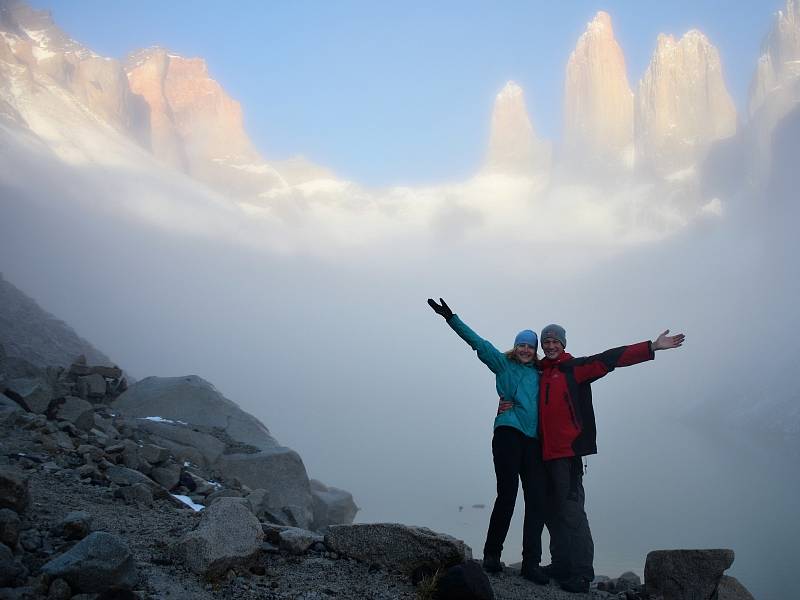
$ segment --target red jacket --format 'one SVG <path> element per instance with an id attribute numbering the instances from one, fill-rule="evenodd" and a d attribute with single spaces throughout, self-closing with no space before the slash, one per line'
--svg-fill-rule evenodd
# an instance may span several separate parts
<path id="1" fill-rule="evenodd" d="M 543 359 L 540 364 L 543 372 L 540 381 L 539 422 L 543 456 L 544 460 L 593 454 L 597 453 L 596 440 L 596 426 L 590 384 L 618 367 L 634 365 L 654 358 L 651 342 L 648 341 L 612 349 L 593 356 L 576 358 L 564 351 L 557 359 Z"/>

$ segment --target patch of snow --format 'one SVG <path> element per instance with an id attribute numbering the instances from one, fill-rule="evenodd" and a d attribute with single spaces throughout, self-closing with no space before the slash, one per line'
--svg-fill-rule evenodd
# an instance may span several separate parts
<path id="1" fill-rule="evenodd" d="M 47 35 L 45 30 L 33 30 L 22 28 L 25 34 L 34 41 L 41 47 L 46 47 L 49 45 L 50 39 Z"/>
<path id="2" fill-rule="evenodd" d="M 44 48 L 35 45 L 32 49 L 33 56 L 39 61 L 49 58 L 56 55 L 57 53 L 51 51 Z"/>
<path id="3" fill-rule="evenodd" d="M 205 507 L 202 505 L 194 503 L 188 496 L 183 495 L 171 494 L 172 496 L 180 501 L 184 504 L 191 508 L 196 512 L 202 511 Z"/>
<path id="4" fill-rule="evenodd" d="M 208 480 L 207 483 L 208 483 L 218 490 L 223 488 L 223 485 L 213 480 Z"/>
<path id="5" fill-rule="evenodd" d="M 188 423 L 178 420 L 174 420 L 166 419 L 162 417 L 158 416 L 152 416 L 148 417 L 141 417 L 140 420 L 147 420 L 151 421 L 172 424 L 176 424 L 176 423 L 184 425 L 188 425 Z"/>

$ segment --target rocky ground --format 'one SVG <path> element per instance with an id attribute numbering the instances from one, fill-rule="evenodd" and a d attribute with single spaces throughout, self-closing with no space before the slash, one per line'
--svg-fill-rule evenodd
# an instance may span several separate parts
<path id="1" fill-rule="evenodd" d="M 138 501 L 119 493 L 121 487 L 109 482 L 82 476 L 73 453 L 63 449 L 47 449 L 42 442 L 43 419 L 21 413 L 7 418 L 0 428 L 0 469 L 18 473 L 27 481 L 29 496 L 27 507 L 20 512 L 16 536 L 8 533 L 8 526 L 0 525 L 4 539 L 12 548 L 14 561 L 0 568 L 0 576 L 8 587 L 0 589 L 0 598 L 106 598 L 111 596 L 73 592 L 63 581 L 42 573 L 41 567 L 77 544 L 78 538 L 90 531 L 112 533 L 127 544 L 136 567 L 137 582 L 133 589 L 134 596 L 140 598 L 198 599 L 215 598 L 283 600 L 350 599 L 424 599 L 424 591 L 412 583 L 409 576 L 375 563 L 363 562 L 332 552 L 321 543 L 300 554 L 294 554 L 266 541 L 255 559 L 227 570 L 222 576 L 209 580 L 189 570 L 176 558 L 172 549 L 183 536 L 198 525 L 202 515 L 167 498 Z M 489 577 L 496 599 L 566 599 L 580 597 L 562 592 L 555 586 L 538 586 L 522 578 L 511 568 L 506 573 Z M 88 513 L 87 531 L 71 536 L 65 533 L 65 518 L 76 511 Z M 9 578 L 9 564 L 20 565 L 24 569 Z M 127 597 L 123 591 L 117 597 Z"/>

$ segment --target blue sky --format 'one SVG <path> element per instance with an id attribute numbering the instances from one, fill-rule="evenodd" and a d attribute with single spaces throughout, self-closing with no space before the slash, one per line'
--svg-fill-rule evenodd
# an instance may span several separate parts
<path id="1" fill-rule="evenodd" d="M 186 56 L 205 57 L 212 75 L 243 105 L 247 130 L 267 158 L 285 158 L 298 154 L 334 169 L 339 175 L 370 185 L 409 184 L 458 180 L 473 173 L 482 160 L 488 137 L 489 118 L 494 96 L 510 78 L 522 84 L 535 128 L 546 138 L 559 139 L 564 68 L 578 37 L 597 10 L 609 11 L 626 58 L 630 83 L 635 86 L 650 59 L 659 32 L 681 35 L 690 28 L 701 29 L 720 50 L 726 81 L 741 113 L 745 107 L 748 87 L 763 38 L 775 12 L 784 6 L 784 0 L 725 1 L 721 0 L 628 1 L 508 2 L 447 1 L 394 3 L 361 1 L 319 2 L 301 1 L 241 2 L 174 1 L 33 0 L 34 7 L 50 9 L 57 23 L 75 38 L 101 54 L 119 58 L 136 49 L 158 44 Z"/>

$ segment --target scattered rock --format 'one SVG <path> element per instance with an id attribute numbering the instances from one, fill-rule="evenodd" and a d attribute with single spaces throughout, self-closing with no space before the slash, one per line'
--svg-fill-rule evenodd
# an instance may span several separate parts
<path id="1" fill-rule="evenodd" d="M 57 534 L 68 540 L 80 540 L 86 537 L 90 532 L 92 519 L 90 513 L 83 511 L 74 511 L 67 514 L 61 522 L 56 527 Z"/>
<path id="2" fill-rule="evenodd" d="M 81 398 L 73 396 L 66 396 L 54 410 L 54 418 L 67 421 L 79 428 L 86 431 L 90 430 L 94 425 L 94 406 L 87 401 Z"/>
<path id="3" fill-rule="evenodd" d="M 282 530 L 279 534 L 279 548 L 293 554 L 303 554 L 313 545 L 317 543 L 321 543 L 325 540 L 323 536 L 304 529 L 290 527 Z"/>
<path id="4" fill-rule="evenodd" d="M 312 529 L 319 530 L 329 525 L 340 524 L 352 524 L 358 510 L 351 494 L 347 491 L 327 486 L 315 479 L 310 479 L 310 486 L 312 497 L 313 522 Z"/>
<path id="5" fill-rule="evenodd" d="M 701 550 L 659 550 L 648 553 L 645 566 L 645 583 L 646 593 L 655 596 L 662 596 L 666 600 L 687 600 L 711 598 L 716 589 L 724 571 L 730 567 L 734 560 L 734 551 L 727 549 L 703 549 Z"/>
<path id="6" fill-rule="evenodd" d="M 490 582 L 481 565 L 477 561 L 469 560 L 461 564 L 450 567 L 439 577 L 436 583 L 436 596 L 438 600 L 493 600 L 495 596 Z"/>
<path id="7" fill-rule="evenodd" d="M 0 510 L 0 543 L 12 548 L 16 547 L 19 538 L 21 522 L 17 513 L 10 509 L 4 508 Z"/>
<path id="8" fill-rule="evenodd" d="M 127 545 L 120 537 L 104 532 L 94 532 L 79 542 L 68 551 L 43 565 L 41 571 L 53 578 L 62 578 L 67 581 L 74 592 L 93 593 L 101 592 L 113 585 L 129 588 L 134 587 L 139 579 L 135 563 Z"/>
<path id="9" fill-rule="evenodd" d="M 716 600 L 754 600 L 754 598 L 750 592 L 735 577 L 723 575 L 720 580 L 717 590 L 717 595 Z"/>
<path id="10" fill-rule="evenodd" d="M 154 498 L 153 494 L 149 486 L 139 483 L 133 485 L 120 487 L 114 493 L 116 497 L 120 497 L 128 504 L 139 504 L 143 506 L 152 506 Z"/>
<path id="11" fill-rule="evenodd" d="M 334 525 L 329 527 L 325 539 L 326 546 L 337 553 L 348 556 L 367 563 L 374 563 L 409 574 L 421 567 L 428 566 L 434 569 L 445 569 L 472 558 L 471 549 L 462 541 L 447 535 L 438 533 L 426 528 L 389 523 L 374 524 Z"/>
<path id="12" fill-rule="evenodd" d="M 47 596 L 48 600 L 69 600 L 72 596 L 71 588 L 67 582 L 64 579 L 58 578 L 51 582 L 49 587 Z"/>
<path id="13" fill-rule="evenodd" d="M 263 540 L 264 534 L 260 523 L 240 498 L 221 498 L 213 505 L 203 511 L 201 520 L 197 528 L 186 535 L 175 545 L 174 551 L 178 558 L 192 571 L 210 578 L 218 578 L 226 573 L 230 568 L 249 562 L 258 551 Z"/>
<path id="14" fill-rule="evenodd" d="M 30 501 L 27 479 L 20 472 L 8 467 L 0 467 L 0 507 L 5 508 L 9 508 L 18 513 L 23 513 L 27 507 Z"/>

